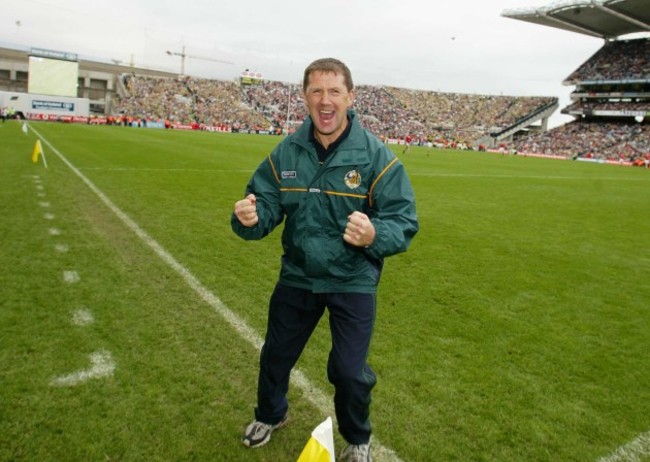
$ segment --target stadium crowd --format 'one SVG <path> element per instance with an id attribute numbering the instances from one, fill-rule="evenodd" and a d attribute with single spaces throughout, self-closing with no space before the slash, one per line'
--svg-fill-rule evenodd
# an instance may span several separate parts
<path id="1" fill-rule="evenodd" d="M 577 111 L 581 113 L 587 113 L 597 111 L 613 111 L 644 112 L 650 112 L 650 101 L 633 101 L 623 102 L 601 101 L 596 100 L 592 101 L 586 100 L 588 101 L 576 101 L 562 110 L 563 113 L 570 113 L 573 111 Z"/>
<path id="2" fill-rule="evenodd" d="M 132 75 L 124 75 L 126 95 L 118 99 L 117 112 L 146 120 L 165 120 L 171 123 L 194 124 L 201 126 L 223 126 L 244 129 L 270 130 L 291 129 L 300 124 L 306 115 L 299 85 L 267 80 L 258 85 L 243 85 L 233 82 L 183 77 L 176 80 Z M 356 89 L 355 108 L 363 124 L 378 136 L 400 140 L 411 135 L 419 144 L 434 140 L 445 145 L 463 143 L 469 146 L 490 133 L 511 126 L 524 117 L 555 102 L 555 98 L 543 97 L 523 97 L 445 93 L 389 87 L 360 85 Z"/>
<path id="3" fill-rule="evenodd" d="M 612 122 L 604 122 L 591 119 L 586 121 L 578 120 L 565 124 L 547 132 L 534 133 L 517 139 L 513 144 L 514 149 L 519 152 L 544 154 L 574 158 L 578 157 L 618 161 L 630 161 L 650 159 L 650 124 Z"/>
<path id="4" fill-rule="evenodd" d="M 650 38 L 645 39 L 623 40 L 609 41 L 567 78 L 566 82 L 591 81 L 650 80 Z"/>
<path id="5" fill-rule="evenodd" d="M 267 127 L 268 123 L 261 113 L 254 111 L 242 104 L 239 87 L 231 82 L 197 78 L 186 76 L 176 79 L 157 78 L 134 75 L 124 75 L 124 82 L 128 93 L 119 99 L 116 112 L 146 121 L 158 121 L 163 120 L 166 124 L 177 123 L 189 125 L 195 123 L 206 126 L 226 126 L 230 128 L 244 127 L 249 128 Z"/>
<path id="6" fill-rule="evenodd" d="M 578 89 L 572 94 L 574 102 L 561 111 L 566 114 L 571 114 L 577 117 L 574 121 L 546 132 L 533 133 L 517 138 L 510 146 L 514 151 L 580 158 L 627 162 L 647 167 L 650 162 L 650 125 L 647 120 L 650 113 L 650 37 L 640 39 L 607 41 L 601 48 L 566 79 L 565 83 L 576 84 Z"/>
<path id="7" fill-rule="evenodd" d="M 510 142 L 503 141 L 501 145 L 513 151 L 561 156 L 573 158 L 582 157 L 610 160 L 645 161 L 646 167 L 650 158 L 650 125 L 643 113 L 650 113 L 650 102 L 647 97 L 647 84 L 650 80 L 650 38 L 641 40 L 609 41 L 565 80 L 578 84 L 575 102 L 561 111 L 576 116 L 575 121 L 545 132 L 532 131 L 520 133 Z M 167 128 L 181 123 L 198 129 L 217 127 L 226 131 L 260 131 L 272 133 L 295 130 L 306 116 L 300 84 L 261 80 L 258 84 L 246 85 L 239 81 L 221 81 L 184 76 L 177 79 L 124 75 L 125 96 L 117 96 L 117 111 L 124 120 L 163 121 Z M 492 136 L 558 103 L 551 97 L 525 97 L 446 93 L 381 86 L 358 85 L 355 89 L 354 107 L 363 125 L 381 138 L 445 147 L 467 148 L 480 146 Z M 609 97 L 615 93 L 620 94 L 618 98 Z"/>

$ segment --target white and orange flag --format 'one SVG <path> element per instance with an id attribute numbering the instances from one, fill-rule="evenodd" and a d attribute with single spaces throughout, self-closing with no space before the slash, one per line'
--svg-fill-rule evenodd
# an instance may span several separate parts
<path id="1" fill-rule="evenodd" d="M 310 438 L 296 462 L 335 462 L 335 456 L 332 421 L 331 417 L 327 417 L 327 419 L 317 426 L 312 433 Z"/>

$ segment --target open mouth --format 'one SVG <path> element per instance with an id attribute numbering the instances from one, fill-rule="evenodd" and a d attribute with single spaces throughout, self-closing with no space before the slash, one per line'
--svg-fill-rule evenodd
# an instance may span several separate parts
<path id="1" fill-rule="evenodd" d="M 333 120 L 335 116 L 335 112 L 333 111 L 319 111 L 319 116 L 320 120 L 324 123 L 328 123 L 332 121 Z"/>

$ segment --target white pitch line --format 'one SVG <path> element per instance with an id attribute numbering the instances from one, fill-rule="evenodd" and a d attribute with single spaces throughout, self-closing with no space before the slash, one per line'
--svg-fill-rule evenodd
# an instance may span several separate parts
<path id="1" fill-rule="evenodd" d="M 57 156 L 64 164 L 68 166 L 113 213 L 166 263 L 179 274 L 192 290 L 228 322 L 242 338 L 249 342 L 259 352 L 263 344 L 263 338 L 238 315 L 230 309 L 195 276 L 123 211 L 114 204 L 104 193 L 33 127 L 30 127 L 36 134 Z M 294 369 L 291 378 L 293 384 L 300 388 L 309 401 L 325 415 L 335 416 L 331 398 L 316 386 L 298 369 Z M 375 458 L 378 462 L 403 462 L 393 450 L 384 446 L 373 436 L 372 441 Z"/>
<path id="2" fill-rule="evenodd" d="M 472 174 L 462 173 L 424 172 L 418 173 L 410 171 L 409 176 L 430 177 L 469 178 L 483 179 L 487 178 L 502 179 L 520 179 L 543 180 L 591 181 L 591 178 L 587 176 L 569 176 L 547 175 L 524 175 L 502 174 Z M 192 173 L 196 172 L 201 173 L 247 173 L 251 174 L 255 171 L 251 169 L 199 169 L 177 168 L 133 168 L 111 167 L 80 167 L 79 170 L 88 171 L 120 171 L 131 172 L 135 171 L 150 172 L 185 172 Z M 644 181 L 645 179 L 641 177 L 636 178 L 600 177 L 599 179 L 605 181 Z"/>
<path id="3" fill-rule="evenodd" d="M 55 246 L 55 250 L 60 253 L 64 253 L 68 252 L 69 248 L 70 247 L 66 244 L 56 244 Z"/>
<path id="4" fill-rule="evenodd" d="M 641 462 L 641 457 L 646 458 L 650 455 L 650 431 L 640 435 L 628 444 L 620 447 L 612 454 L 606 457 L 601 458 L 596 462 Z"/>
<path id="5" fill-rule="evenodd" d="M 78 309 L 73 313 L 72 318 L 72 324 L 79 326 L 83 326 L 91 324 L 94 322 L 94 318 L 92 314 L 89 310 L 85 309 Z"/>
<path id="6" fill-rule="evenodd" d="M 61 231 L 59 229 L 55 228 L 49 228 L 48 232 L 49 232 L 50 235 L 55 236 L 61 235 Z"/>
<path id="7" fill-rule="evenodd" d="M 110 376 L 114 373 L 115 365 L 110 352 L 102 350 L 91 354 L 90 356 L 91 368 L 84 370 L 75 372 L 68 375 L 58 377 L 53 379 L 49 384 L 53 386 L 74 386 L 78 384 L 92 379 L 96 379 Z"/>
<path id="8" fill-rule="evenodd" d="M 63 274 L 63 278 L 65 283 L 71 284 L 76 283 L 80 281 L 80 277 L 77 271 L 64 271 Z"/>
<path id="9" fill-rule="evenodd" d="M 479 179 L 512 179 L 516 180 L 520 179 L 543 180 L 556 180 L 579 181 L 592 181 L 593 179 L 588 176 L 568 176 L 546 175 L 523 175 L 501 174 L 479 174 L 456 173 L 432 172 L 417 172 L 409 173 L 409 176 L 418 177 L 431 177 L 454 178 L 461 178 L 470 179 L 474 178 Z M 633 178 L 605 177 L 599 177 L 599 180 L 618 181 L 644 181 L 643 177 Z"/>

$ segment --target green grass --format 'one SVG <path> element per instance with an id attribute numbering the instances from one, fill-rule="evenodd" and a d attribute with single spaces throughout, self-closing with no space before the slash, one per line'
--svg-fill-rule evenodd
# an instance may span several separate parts
<path id="1" fill-rule="evenodd" d="M 372 418 L 376 437 L 405 461 L 596 461 L 650 430 L 650 214 L 650 172 L 642 169 L 479 153 L 415 149 L 403 157 L 415 189 L 421 230 L 408 253 L 388 259 L 380 288 L 378 314 L 370 361 L 380 380 L 373 395 Z M 262 449 L 248 450 L 238 441 L 243 427 L 251 418 L 256 394 L 257 352 L 98 198 L 79 177 L 44 143 L 49 169 L 30 161 L 35 135 L 22 133 L 19 124 L 8 122 L 0 128 L 0 461 L 110 461 L 295 461 L 314 427 L 326 417 L 295 387 L 290 390 L 291 422 Z M 260 242 L 244 242 L 230 231 L 230 213 L 253 170 L 280 139 L 276 137 L 169 131 L 41 123 L 33 126 L 104 194 L 260 335 L 264 333 L 268 297 L 277 277 L 280 257 L 279 230 Z M 326 394 L 333 392 L 324 372 L 330 336 L 323 321 L 308 346 L 298 366 Z M 51 386 L 52 378 L 88 368 L 90 353 L 109 350 L 116 364 L 114 375 L 68 387 Z M 94 323 L 81 327 L 70 322 L 75 311 L 84 308 L 93 314 Z M 80 273 L 79 283 L 64 284 L 62 273 L 68 269 Z M 637 460 L 650 461 L 648 445 Z M 57 252 L 55 244 L 68 244 L 68 252 Z"/>

